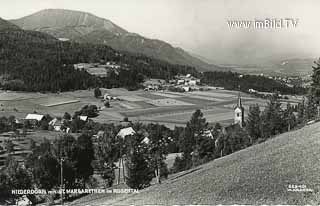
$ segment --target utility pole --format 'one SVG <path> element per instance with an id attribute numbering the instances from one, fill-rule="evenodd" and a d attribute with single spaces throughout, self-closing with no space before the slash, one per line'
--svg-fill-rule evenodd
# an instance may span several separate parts
<path id="1" fill-rule="evenodd" d="M 120 174 L 121 176 L 121 169 L 122 155 L 122 147 L 120 142 L 119 146 L 120 144 L 119 151 L 119 159 L 118 164 L 119 162 L 118 167 L 118 179 L 117 184 L 120 184 L 121 179 Z"/>
<path id="2" fill-rule="evenodd" d="M 60 187 L 61 191 L 61 205 L 64 205 L 63 199 L 64 193 L 63 188 L 64 190 L 63 181 L 63 163 L 65 159 L 62 157 L 60 159 L 61 175 L 61 183 Z"/>

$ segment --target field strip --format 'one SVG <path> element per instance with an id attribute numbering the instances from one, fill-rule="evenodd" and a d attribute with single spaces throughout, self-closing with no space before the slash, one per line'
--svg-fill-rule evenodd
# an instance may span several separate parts
<path id="1" fill-rule="evenodd" d="M 223 101 L 227 101 L 224 99 L 222 99 L 211 97 L 199 95 L 189 95 L 186 97 L 196 99 L 200 99 L 212 101 L 222 102 Z"/>
<path id="2" fill-rule="evenodd" d="M 162 106 L 175 106 L 190 105 L 194 105 L 194 104 L 178 100 L 170 98 L 166 98 L 164 99 L 160 99 L 147 101 L 147 103 L 157 106 L 161 107 Z"/>
<path id="3" fill-rule="evenodd" d="M 48 107 L 52 107 L 57 106 L 69 104 L 76 103 L 80 102 L 80 100 L 71 100 L 69 101 L 59 102 L 55 103 L 45 104 L 40 104 L 40 105 Z"/>
<path id="4" fill-rule="evenodd" d="M 156 92 L 152 93 L 152 94 L 165 97 L 172 98 L 180 98 L 181 96 L 185 96 L 184 95 L 170 94 L 168 92 L 164 93 L 159 92 Z"/>
<path id="5" fill-rule="evenodd" d="M 202 96 L 219 97 L 217 98 L 221 97 L 220 98 L 226 97 L 225 98 L 235 97 L 237 95 L 232 94 L 228 94 L 215 92 L 198 91 L 194 91 L 190 93 L 193 94 L 194 94 Z"/>
<path id="6" fill-rule="evenodd" d="M 188 117 L 187 119 L 191 118 L 192 114 L 196 111 L 194 110 L 186 110 L 182 111 L 176 111 L 165 113 L 153 114 L 151 118 L 154 117 L 158 118 L 167 117 L 173 118 L 179 116 L 183 115 L 187 115 Z M 230 112 L 230 110 L 225 108 L 216 108 L 218 107 L 211 109 L 201 109 L 201 110 L 205 117 L 207 115 L 226 113 Z M 149 117 L 147 116 L 141 116 L 144 117 Z"/>
<path id="7" fill-rule="evenodd" d="M 122 95 L 117 97 L 120 99 L 122 99 L 130 102 L 141 101 L 147 101 L 151 100 L 151 99 L 136 95 Z"/>
<path id="8" fill-rule="evenodd" d="M 138 105 L 133 103 L 125 102 L 119 102 L 118 104 L 123 107 L 127 109 L 133 109 L 142 108 Z"/>

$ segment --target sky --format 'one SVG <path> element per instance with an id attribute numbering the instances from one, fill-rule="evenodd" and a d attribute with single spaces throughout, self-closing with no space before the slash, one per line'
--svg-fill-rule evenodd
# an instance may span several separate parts
<path id="1" fill-rule="evenodd" d="M 314 58 L 320 56 L 320 11 L 320 0 L 270 0 L 266 1 L 258 0 L 89 0 L 0 0 L 0 17 L 7 19 L 14 19 L 29 15 L 43 9 L 54 8 L 77 10 L 88 12 L 100 17 L 108 19 L 128 31 L 140 34 L 146 37 L 166 41 L 174 46 L 183 48 L 191 53 L 196 54 L 217 64 L 255 64 L 265 61 L 275 61 L 279 59 L 298 58 Z M 247 28 L 229 28 L 227 21 L 232 20 L 240 21 L 242 20 L 249 21 L 271 19 L 282 20 L 286 18 L 298 20 L 296 27 L 267 29 Z"/>

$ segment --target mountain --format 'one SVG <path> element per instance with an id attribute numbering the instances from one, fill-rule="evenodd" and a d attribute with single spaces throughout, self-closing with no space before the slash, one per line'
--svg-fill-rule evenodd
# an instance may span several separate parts
<path id="1" fill-rule="evenodd" d="M 20 30 L 20 28 L 14 24 L 5 20 L 1 18 L 0 19 L 0 31 L 7 30 Z"/>
<path id="2" fill-rule="evenodd" d="M 187 171 L 171 175 L 168 180 L 164 181 L 159 185 L 155 185 L 140 191 L 138 194 L 121 194 L 99 196 L 90 195 L 75 201 L 72 205 L 127 205 L 131 204 L 140 205 L 216 205 L 220 204 L 227 205 L 276 205 L 319 205 L 319 188 L 320 152 L 319 147 L 320 123 L 316 123 L 297 130 L 285 133 L 261 143 L 215 160 Z M 309 192 L 288 191 L 291 184 L 305 187 Z"/>
<path id="3" fill-rule="evenodd" d="M 47 33 L 57 38 L 73 40 L 79 42 L 108 45 L 117 50 L 139 53 L 175 64 L 187 65 L 196 67 L 200 70 L 220 69 L 219 67 L 205 62 L 189 54 L 185 51 L 179 48 L 175 48 L 166 42 L 158 40 L 146 38 L 137 34 L 131 33 L 120 27 L 110 21 L 85 12 L 59 9 L 47 9 L 19 19 L 11 20 L 11 22 L 26 30 L 33 30 Z"/>

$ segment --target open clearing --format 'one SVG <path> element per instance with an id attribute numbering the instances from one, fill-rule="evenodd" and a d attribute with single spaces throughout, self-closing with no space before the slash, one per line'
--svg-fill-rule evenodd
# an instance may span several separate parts
<path id="1" fill-rule="evenodd" d="M 233 116 L 233 109 L 237 102 L 238 91 L 221 90 L 197 91 L 185 93 L 180 93 L 165 91 L 145 91 L 141 90 L 135 91 L 128 91 L 122 88 L 107 89 L 101 88 L 102 95 L 107 94 L 116 97 L 121 100 L 110 100 L 111 108 L 105 108 L 102 99 L 94 97 L 93 90 L 84 90 L 56 93 L 57 94 L 47 93 L 7 92 L 5 91 L 0 92 L 0 116 L 8 116 L 13 115 L 19 118 L 23 118 L 29 113 L 37 112 L 43 114 L 49 114 L 55 117 L 61 117 L 66 112 L 72 114 L 76 111 L 80 110 L 83 106 L 90 104 L 96 105 L 101 108 L 100 115 L 93 120 L 103 123 L 118 123 L 125 117 L 129 117 L 129 120 L 135 121 L 159 123 L 163 124 L 171 128 L 175 126 L 183 126 L 190 118 L 193 112 L 197 109 L 201 109 L 209 122 L 213 123 L 221 121 L 226 122 L 232 122 Z M 255 98 L 245 94 L 241 94 L 243 99 L 243 104 L 247 110 L 250 104 L 256 102 L 261 105 L 267 101 Z"/>
<path id="2" fill-rule="evenodd" d="M 318 205 L 320 201 L 320 178 L 319 174 L 320 168 L 320 143 L 319 139 L 320 131 L 320 122 L 295 131 L 292 131 L 278 136 L 265 142 L 248 148 L 210 162 L 190 170 L 172 175 L 160 185 L 154 185 L 148 188 L 141 190 L 139 194 L 127 194 L 103 196 L 99 197 L 92 195 L 79 199 L 70 205 L 81 205 L 81 202 L 94 197 L 98 197 L 97 198 L 85 203 L 91 205 L 142 205 L 146 204 L 151 205 L 189 205 L 242 204 L 259 205 L 263 204 L 270 205 L 278 204 L 285 205 Z M 308 190 L 302 191 L 289 191 L 290 184 L 304 187 Z"/>

